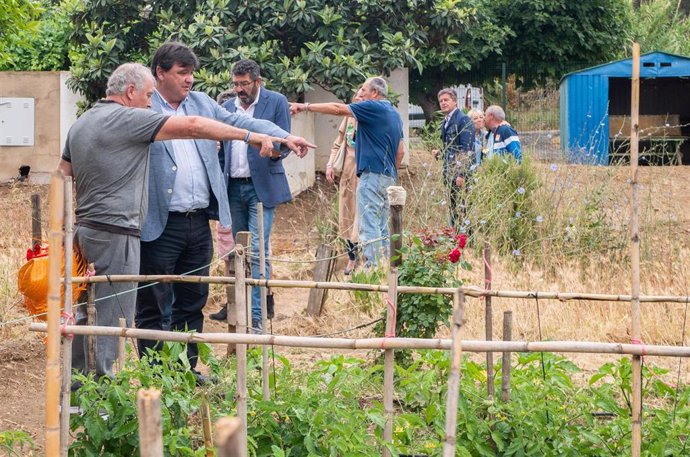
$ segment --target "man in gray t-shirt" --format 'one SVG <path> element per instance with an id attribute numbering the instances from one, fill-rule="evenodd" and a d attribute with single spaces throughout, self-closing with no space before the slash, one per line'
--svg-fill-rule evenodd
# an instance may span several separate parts
<path id="1" fill-rule="evenodd" d="M 69 131 L 65 148 L 58 168 L 65 176 L 74 176 L 76 182 L 77 220 L 74 237 L 76 247 L 95 268 L 95 275 L 135 275 L 139 273 L 140 248 L 139 233 L 147 209 L 149 145 L 153 141 L 181 138 L 223 140 L 242 140 L 261 146 L 260 154 L 266 156 L 279 153 L 274 150 L 274 142 L 287 144 L 290 149 L 306 152 L 306 147 L 315 147 L 301 138 L 279 139 L 237 128 L 209 119 L 193 116 L 172 118 L 149 110 L 154 89 L 154 79 L 149 69 L 139 64 L 127 63 L 117 68 L 108 80 L 106 99 L 101 101 L 79 118 Z M 98 326 L 118 326 L 120 317 L 126 318 L 128 327 L 132 327 L 136 296 L 134 283 L 96 284 L 96 317 Z M 110 376 L 117 353 L 117 337 L 97 337 L 95 366 L 97 376 Z M 73 368 L 85 372 L 87 367 L 83 337 L 76 337 L 73 349 Z M 85 324 L 85 310 L 77 308 L 77 324 Z"/>
<path id="2" fill-rule="evenodd" d="M 148 147 L 167 119 L 164 115 L 145 109 L 129 109 L 114 101 L 101 100 L 90 110 L 84 114 L 69 132 L 62 158 L 72 163 L 76 182 L 77 207 L 76 216 L 78 224 L 87 225 L 93 224 L 111 226 L 115 231 L 119 228 L 138 233 L 146 210 L 146 200 L 144 196 L 148 178 Z"/>

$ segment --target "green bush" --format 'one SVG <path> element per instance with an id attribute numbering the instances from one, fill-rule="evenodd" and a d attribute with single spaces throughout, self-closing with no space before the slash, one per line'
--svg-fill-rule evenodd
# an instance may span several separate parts
<path id="1" fill-rule="evenodd" d="M 526 259 L 538 264 L 554 264 L 564 260 L 576 260 L 586 263 L 594 251 L 603 255 L 624 255 L 626 238 L 625 223 L 614 218 L 609 190 L 610 179 L 604 179 L 597 182 L 576 183 L 572 173 L 587 174 L 587 168 L 569 169 L 552 163 L 547 170 L 540 171 L 527 154 L 519 165 L 512 157 L 496 156 L 484 160 L 471 179 L 471 186 L 467 195 L 468 207 L 465 225 L 477 241 L 487 241 L 500 255 L 506 255 L 519 262 Z M 570 191 L 574 186 L 583 186 L 576 192 Z M 579 179 L 588 180 L 583 174 Z"/>
<path id="2" fill-rule="evenodd" d="M 441 230 L 426 229 L 418 235 L 406 235 L 406 241 L 398 254 L 402 261 L 398 269 L 398 284 L 402 286 L 447 287 L 459 287 L 462 283 L 457 277 L 457 268 L 470 269 L 469 263 L 461 260 L 462 250 L 459 246 L 458 234 L 451 227 Z M 433 294 L 398 294 L 397 305 L 395 335 L 399 337 L 433 338 L 441 324 L 447 324 L 453 308 L 453 299 L 451 295 Z M 378 332 L 385 333 L 385 316 L 388 310 L 384 309 L 383 322 L 377 326 Z"/>

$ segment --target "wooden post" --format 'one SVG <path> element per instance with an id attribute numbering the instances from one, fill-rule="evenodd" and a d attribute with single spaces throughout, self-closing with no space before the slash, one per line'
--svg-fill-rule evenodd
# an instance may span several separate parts
<path id="1" fill-rule="evenodd" d="M 235 282 L 235 303 L 237 319 L 237 333 L 243 334 L 247 332 L 248 325 L 247 312 L 247 299 L 245 278 L 246 268 L 245 246 L 249 245 L 252 235 L 248 232 L 238 232 L 236 242 L 235 267 L 236 284 Z M 247 344 L 236 344 L 237 369 L 237 392 L 236 396 L 237 402 L 237 413 L 241 422 L 238 439 L 240 442 L 239 457 L 247 457 Z"/>
<path id="2" fill-rule="evenodd" d="M 455 457 L 456 441 L 457 421 L 459 394 L 461 372 L 462 350 L 461 330 L 463 321 L 464 309 L 464 295 L 459 288 L 454 297 L 454 310 L 451 329 L 452 335 L 452 341 L 450 358 L 451 364 L 448 382 L 448 389 L 446 407 L 446 422 L 443 457 Z"/>
<path id="3" fill-rule="evenodd" d="M 237 330 L 236 326 L 237 324 L 237 313 L 235 293 L 235 283 L 231 284 L 227 284 L 225 288 L 226 296 L 227 318 L 228 333 L 235 333 Z M 226 277 L 229 277 L 232 269 L 232 276 L 235 277 L 235 265 L 234 254 L 233 258 L 225 262 L 225 268 L 224 272 Z M 236 352 L 235 344 L 227 344 L 227 356 L 229 357 Z"/>
<path id="4" fill-rule="evenodd" d="M 389 287 L 386 301 L 387 305 L 385 333 L 385 337 L 395 338 L 396 333 L 397 290 L 398 274 L 397 268 L 403 262 L 399 252 L 402 246 L 402 236 L 403 222 L 402 217 L 406 194 L 403 188 L 391 186 L 387 190 L 390 206 L 389 230 L 391 235 L 390 244 L 390 254 L 388 285 Z M 393 436 L 393 427 L 395 411 L 393 403 L 394 393 L 394 349 L 385 349 L 384 354 L 384 399 L 383 403 L 385 419 L 383 435 L 384 442 L 392 444 Z M 391 453 L 388 448 L 384 446 L 383 457 L 390 457 Z"/>
<path id="5" fill-rule="evenodd" d="M 218 420 L 216 424 L 216 441 L 218 444 L 218 457 L 242 457 L 242 447 L 240 439 L 241 435 L 241 423 L 240 419 L 232 417 L 225 417 Z"/>
<path id="6" fill-rule="evenodd" d="M 87 305 L 86 309 L 87 317 L 87 325 L 92 326 L 96 325 L 95 289 L 96 284 L 94 283 L 89 283 L 87 287 Z M 96 369 L 96 350 L 97 338 L 94 336 L 87 336 L 87 372 L 91 373 L 95 373 Z M 89 263 L 88 268 L 92 275 L 95 274 L 95 267 L 93 263 Z"/>
<path id="7" fill-rule="evenodd" d="M 505 351 L 502 355 L 502 368 L 501 391 L 501 400 L 507 403 L 510 399 L 511 367 L 511 352 Z M 503 341 L 512 341 L 512 311 L 505 311 L 503 317 Z"/>
<path id="8" fill-rule="evenodd" d="M 640 90 L 640 48 L 638 43 L 633 43 L 632 74 L 630 151 L 631 181 L 632 192 L 630 248 L 631 256 L 631 313 L 632 317 L 631 328 L 632 343 L 641 344 L 640 299 L 640 239 L 638 210 L 639 206 L 638 183 L 639 112 Z M 631 452 L 633 457 L 639 457 L 641 453 L 641 424 L 642 400 L 642 372 L 640 356 L 633 356 L 632 365 L 632 443 Z"/>
<path id="9" fill-rule="evenodd" d="M 491 253 L 491 248 L 488 242 L 485 242 L 483 251 L 484 267 L 484 286 L 486 290 L 491 290 L 492 284 Z M 489 295 L 484 296 L 485 304 L 485 341 L 491 341 L 493 337 L 492 306 L 492 297 Z M 495 395 L 494 380 L 493 353 L 489 351 L 486 354 L 487 376 L 487 387 L 488 397 L 491 401 Z"/>
<path id="10" fill-rule="evenodd" d="M 263 204 L 259 201 L 257 204 L 258 245 L 259 253 L 259 279 L 266 279 L 265 271 L 266 269 L 265 243 L 264 230 Z M 264 401 L 270 400 L 269 372 L 268 349 L 268 345 L 262 345 L 262 397 Z M 262 334 L 266 334 L 268 325 L 267 312 L 267 288 L 264 286 L 260 286 L 261 317 L 262 327 Z"/>
<path id="11" fill-rule="evenodd" d="M 122 370 L 124 366 L 126 353 L 126 337 L 124 333 L 119 336 L 118 341 L 118 347 L 117 368 L 118 372 Z M 119 318 L 119 327 L 123 329 L 127 329 L 126 318 Z"/>
<path id="12" fill-rule="evenodd" d="M 201 403 L 201 411 L 203 431 L 204 436 L 205 450 L 206 457 L 214 457 L 215 454 L 213 449 L 214 447 L 212 433 L 211 419 L 210 406 L 207 398 L 205 394 L 202 394 Z"/>
<path id="13" fill-rule="evenodd" d="M 313 281 L 329 281 L 334 271 L 335 259 L 332 259 L 334 252 L 331 247 L 322 244 L 317 247 L 316 256 L 316 260 L 313 271 Z M 307 306 L 307 315 L 316 317 L 320 316 L 327 293 L 327 289 L 310 289 Z"/>
<path id="14" fill-rule="evenodd" d="M 139 427 L 140 451 L 140 457 L 163 457 L 163 446 L 161 420 L 161 406 L 160 399 L 161 395 L 160 391 L 153 389 L 148 390 L 144 389 L 139 389 L 138 394 L 137 404 Z"/>
<path id="15" fill-rule="evenodd" d="M 48 304 L 47 325 L 48 331 L 46 353 L 46 416 L 45 455 L 51 457 L 60 455 L 60 419 L 59 415 L 60 393 L 60 314 L 61 298 L 60 283 L 63 234 L 62 230 L 64 210 L 64 181 L 61 173 L 55 170 L 51 177 L 50 193 L 49 197 L 50 213 L 49 252 L 48 256 L 49 268 L 47 300 Z"/>
<path id="16" fill-rule="evenodd" d="M 72 288 L 73 262 L 73 208 L 72 177 L 64 177 L 64 225 L 65 229 L 64 244 L 64 316 L 72 316 L 72 303 L 73 299 Z M 69 446 L 69 418 L 71 390 L 72 352 L 72 336 L 64 335 L 61 340 L 62 344 L 62 371 L 61 394 L 60 435 L 60 457 L 67 457 Z M 65 323 L 70 323 L 68 318 L 65 318 Z"/>
<path id="17" fill-rule="evenodd" d="M 34 249 L 38 246 L 40 247 L 42 243 L 42 228 L 41 205 L 41 199 L 39 194 L 31 194 L 32 218 L 32 236 L 30 249 Z"/>

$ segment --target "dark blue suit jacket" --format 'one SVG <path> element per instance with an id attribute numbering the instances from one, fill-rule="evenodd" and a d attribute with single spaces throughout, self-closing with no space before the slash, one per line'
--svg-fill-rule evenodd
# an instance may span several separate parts
<path id="1" fill-rule="evenodd" d="M 290 151 L 284 152 L 281 158 L 277 159 L 266 158 L 259 155 L 259 149 L 249 144 L 248 151 L 248 161 L 252 180 L 257 196 L 265 207 L 270 208 L 291 200 L 292 198 L 282 160 Z M 285 96 L 261 86 L 259 100 L 254 110 L 254 119 L 264 119 L 272 122 L 289 133 L 291 124 L 288 102 Z M 231 161 L 231 142 L 226 140 L 223 144 L 224 162 L 224 173 L 226 181 L 230 179 Z M 222 107 L 231 112 L 236 112 L 235 99 L 230 99 Z"/>
<path id="2" fill-rule="evenodd" d="M 456 154 L 474 154 L 474 128 L 471 119 L 458 108 L 452 115 L 447 123 L 442 122 L 441 127 L 441 138 L 443 145 L 444 175 L 447 179 L 451 179 L 456 176 L 449 176 L 449 170 L 451 166 L 456 160 Z"/>

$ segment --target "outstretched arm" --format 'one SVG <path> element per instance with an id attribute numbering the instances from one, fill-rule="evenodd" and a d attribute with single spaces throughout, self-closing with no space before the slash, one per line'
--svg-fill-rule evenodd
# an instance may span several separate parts
<path id="1" fill-rule="evenodd" d="M 173 116 L 167 119 L 156 135 L 154 140 L 159 141 L 173 139 L 212 139 L 221 141 L 226 140 L 242 140 L 260 147 L 260 155 L 266 157 L 270 156 L 274 147 L 273 143 L 288 144 L 288 140 L 257 133 L 253 133 L 245 129 L 240 129 L 211 119 L 198 116 Z"/>
<path id="2" fill-rule="evenodd" d="M 339 116 L 353 116 L 347 104 L 339 103 L 290 103 L 290 111 L 292 115 L 302 112 L 307 112 L 309 111 L 317 113 Z"/>

